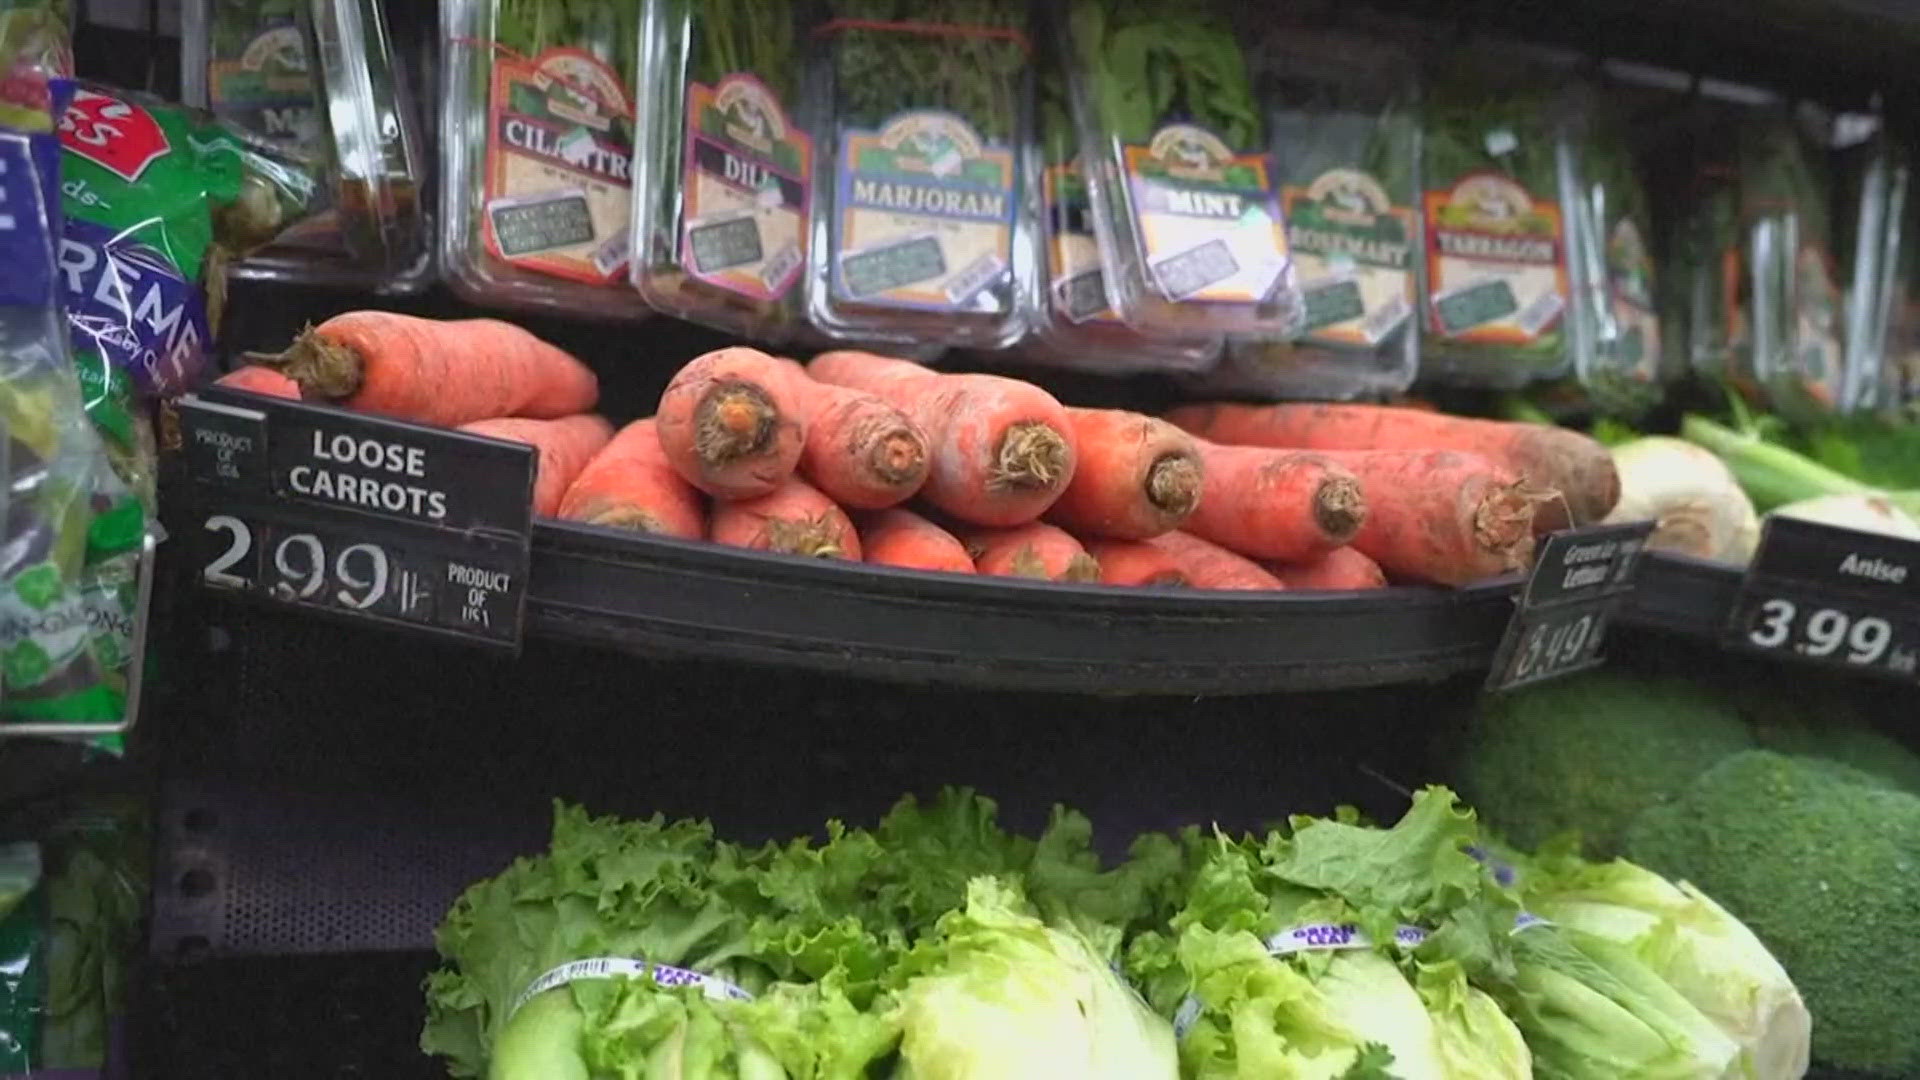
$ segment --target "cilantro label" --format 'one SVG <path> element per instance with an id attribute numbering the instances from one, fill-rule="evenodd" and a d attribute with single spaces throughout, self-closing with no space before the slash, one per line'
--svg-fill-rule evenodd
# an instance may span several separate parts
<path id="1" fill-rule="evenodd" d="M 1842 373 L 1841 313 L 1843 301 L 1831 269 L 1831 257 L 1823 246 L 1808 242 L 1800 248 L 1795 260 L 1797 283 L 1795 312 L 1797 353 L 1790 367 L 1802 393 L 1828 408 L 1837 407 Z"/>
<path id="2" fill-rule="evenodd" d="M 1405 324 L 1415 302 L 1414 251 L 1414 213 L 1409 207 L 1395 207 L 1381 183 L 1367 173 L 1345 168 L 1330 170 L 1303 187 L 1286 187 L 1282 192 L 1288 235 L 1301 279 L 1306 309 L 1304 336 L 1309 341 L 1331 346 L 1372 347 Z"/>
<path id="3" fill-rule="evenodd" d="M 1570 299 L 1570 284 L 1564 260 L 1564 233 L 1559 205 L 1540 199 L 1505 174 L 1482 171 L 1468 176 L 1450 188 L 1425 194 L 1430 322 L 1433 331 L 1459 342 L 1500 346 L 1527 346 L 1556 330 Z"/>
<path id="4" fill-rule="evenodd" d="M 837 297 L 865 304 L 923 310 L 990 314 L 1004 312 L 1012 301 L 1005 286 L 1010 281 L 1015 197 L 1014 154 L 1003 148 L 987 145 L 969 125 L 946 113 L 908 112 L 893 118 L 876 131 L 844 132 L 831 257 L 833 292 Z"/>
<path id="5" fill-rule="evenodd" d="M 1289 244 L 1265 154 L 1235 154 L 1217 135 L 1195 125 L 1175 124 L 1161 128 L 1145 146 L 1123 147 L 1126 177 L 1141 254 L 1161 295 L 1167 300 L 1256 305 L 1265 301 L 1289 266 Z"/>
<path id="6" fill-rule="evenodd" d="M 1620 371 L 1635 381 L 1650 383 L 1658 379 L 1661 363 L 1661 336 L 1653 295 L 1653 262 L 1639 228 L 1631 218 L 1622 218 L 1608 236 L 1605 261 L 1613 327 L 1611 353 Z"/>
<path id="7" fill-rule="evenodd" d="M 633 109 L 623 83 L 608 65 L 583 50 L 557 47 L 531 59 L 503 54 L 495 55 L 489 104 L 490 128 L 484 180 L 486 242 L 493 255 L 528 270 L 595 284 L 611 283 L 625 270 L 629 240 Z"/>
<path id="8" fill-rule="evenodd" d="M 751 75 L 733 73 L 712 87 L 697 83 L 689 84 L 687 100 L 682 262 L 694 277 L 712 286 L 758 300 L 776 300 L 791 290 L 800 276 L 806 246 L 811 193 L 812 141 L 791 120 L 772 91 Z"/>

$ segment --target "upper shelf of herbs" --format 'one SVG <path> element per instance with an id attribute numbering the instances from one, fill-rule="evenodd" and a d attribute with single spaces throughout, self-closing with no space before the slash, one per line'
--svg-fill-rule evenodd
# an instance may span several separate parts
<path id="1" fill-rule="evenodd" d="M 1171 371 L 1202 391 L 1271 398 L 1388 395 L 1420 382 L 1547 391 L 1556 408 L 1591 406 L 1633 418 L 1691 372 L 1724 382 L 1784 413 L 1820 414 L 1896 404 L 1911 395 L 1914 318 L 1904 144 L 1874 95 L 1902 99 L 1894 69 L 1871 62 L 1915 30 L 1858 6 L 1758 4 L 1772 24 L 1856 41 L 1840 93 L 1832 65 L 1759 61 L 1786 44 L 1774 33 L 1702 35 L 1702 5 L 1598 1 L 1549 16 L 1483 3 L 1406 2 L 1367 12 L 1307 4 L 1276 14 L 1180 0 L 826 0 L 822 2 L 565 4 L 526 0 L 446 0 L 436 25 L 365 0 L 292 4 L 230 0 L 189 11 L 188 94 L 331 181 L 332 204 L 238 266 L 244 276 L 407 293 L 441 280 L 481 306 L 629 321 L 664 312 L 792 353 L 848 344 L 926 360 L 952 348 L 1104 373 Z"/>

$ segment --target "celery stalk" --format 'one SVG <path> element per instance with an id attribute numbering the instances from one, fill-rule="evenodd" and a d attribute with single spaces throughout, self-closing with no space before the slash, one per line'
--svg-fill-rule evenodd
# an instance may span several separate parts
<path id="1" fill-rule="evenodd" d="M 1920 514 L 1920 491 L 1887 491 L 1864 484 L 1783 446 L 1769 442 L 1755 434 L 1737 430 L 1696 415 L 1687 415 L 1682 421 L 1681 436 L 1715 453 L 1723 460 L 1761 514 L 1793 502 L 1830 495 L 1878 495 L 1910 515 Z"/>

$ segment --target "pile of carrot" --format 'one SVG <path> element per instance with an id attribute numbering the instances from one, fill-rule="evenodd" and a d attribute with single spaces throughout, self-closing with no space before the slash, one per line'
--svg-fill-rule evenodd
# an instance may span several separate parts
<path id="1" fill-rule="evenodd" d="M 1383 588 L 1390 579 L 1456 585 L 1525 567 L 1538 532 L 1603 518 L 1619 494 L 1609 454 L 1585 436 L 1537 425 L 1464 419 L 1412 408 L 1351 405 L 1195 405 L 1156 418 L 1126 411 L 1066 407 L 1034 384 L 996 375 L 947 373 L 863 351 L 831 351 L 804 365 L 748 347 L 723 348 L 692 359 L 668 382 L 655 414 L 616 430 L 591 412 L 598 398 L 594 374 L 572 356 L 512 324 L 488 319 L 444 321 L 358 310 L 307 328 L 288 349 L 221 378 L 230 388 L 319 402 L 526 443 L 539 450 L 533 507 L 542 516 L 681 539 L 908 569 L 1139 587 L 1345 591 Z"/>

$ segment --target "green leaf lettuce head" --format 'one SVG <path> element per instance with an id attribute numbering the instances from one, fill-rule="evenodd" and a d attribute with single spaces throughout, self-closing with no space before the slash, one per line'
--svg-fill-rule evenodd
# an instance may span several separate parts
<path id="1" fill-rule="evenodd" d="M 608 981 L 578 981 L 534 997 L 508 1019 L 514 1002 L 539 976 L 570 961 L 598 957 L 641 959 L 706 972 L 756 991 L 768 981 L 763 968 L 743 959 L 748 943 L 748 921 L 725 892 L 736 887 L 743 869 L 739 849 L 717 840 L 705 822 L 590 818 L 583 809 L 556 804 L 551 850 L 542 856 L 518 860 L 501 874 L 468 888 L 436 931 L 436 948 L 448 965 L 428 977 L 428 1017 L 421 1041 L 423 1051 L 445 1057 L 451 1076 L 538 1080 L 590 1076 L 580 1055 L 587 999 L 614 992 Z"/>
<path id="2" fill-rule="evenodd" d="M 1742 1047 L 1743 1074 L 1762 1080 L 1802 1077 L 1808 1066 L 1810 1015 L 1785 970 L 1751 931 L 1711 899 L 1685 882 L 1675 883 L 1625 860 L 1591 864 L 1566 851 L 1545 852 L 1525 868 L 1522 879 L 1529 910 L 1550 921 L 1624 946 Z"/>
<path id="3" fill-rule="evenodd" d="M 1034 914 L 1017 887 L 1003 879 L 980 877 L 969 883 L 966 906 L 941 918 L 934 934 L 917 945 L 905 965 L 912 975 L 901 996 L 901 1062 L 895 1080 L 991 1080 L 1019 1076 L 1042 1076 L 1064 1080 L 1171 1080 L 1179 1075 L 1173 1035 L 1168 1023 L 1148 1009 L 1103 958 L 1104 949 L 1072 927 L 1050 927 Z"/>
<path id="4" fill-rule="evenodd" d="M 1475 1080 L 1500 1077 L 1515 1080 L 1532 1080 L 1532 1056 L 1520 1031 L 1491 996 L 1471 985 L 1459 963 L 1420 964 L 1415 984 L 1431 1019 L 1441 1071 L 1450 1080 Z"/>

